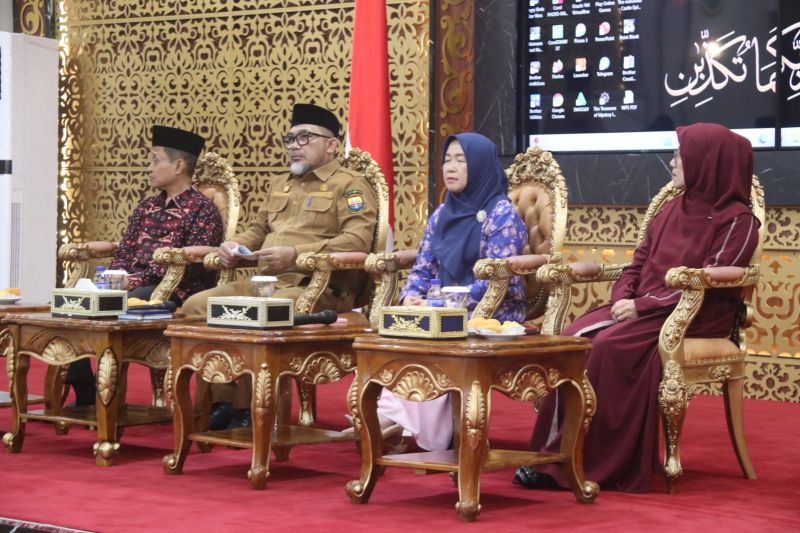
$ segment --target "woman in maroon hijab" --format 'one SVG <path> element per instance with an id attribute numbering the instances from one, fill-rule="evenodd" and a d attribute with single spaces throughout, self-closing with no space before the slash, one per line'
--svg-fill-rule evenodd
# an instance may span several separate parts
<path id="1" fill-rule="evenodd" d="M 700 123 L 676 129 L 680 148 L 671 162 L 673 186 L 685 190 L 684 194 L 672 200 L 651 220 L 644 241 L 636 248 L 631 265 L 625 268 L 611 291 L 611 303 L 596 309 L 579 318 L 562 333 L 566 335 L 583 335 L 593 339 L 587 362 L 589 378 L 597 394 L 597 410 L 585 440 L 584 453 L 586 479 L 597 481 L 606 488 L 634 492 L 647 492 L 650 488 L 652 474 L 659 468 L 658 442 L 660 415 L 657 402 L 657 392 L 662 370 L 657 340 L 662 325 L 680 298 L 681 290 L 667 288 L 663 277 L 671 267 L 747 266 L 757 245 L 759 223 L 748 206 L 753 168 L 752 150 L 749 141 L 720 125 Z M 707 291 L 702 308 L 689 328 L 688 336 L 726 337 L 730 332 L 740 298 L 740 289 L 716 289 Z M 559 452 L 560 433 L 555 394 L 543 400 L 531 440 L 531 449 Z M 525 465 L 515 473 L 514 482 L 530 488 L 567 486 L 560 469 L 554 465 L 544 465 L 534 469 Z"/>

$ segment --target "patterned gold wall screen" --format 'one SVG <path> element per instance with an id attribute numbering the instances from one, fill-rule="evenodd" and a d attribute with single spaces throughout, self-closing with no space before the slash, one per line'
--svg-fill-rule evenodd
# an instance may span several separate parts
<path id="1" fill-rule="evenodd" d="M 134 206 L 152 191 L 146 178 L 151 124 L 160 123 L 197 131 L 208 139 L 207 145 L 231 161 L 242 186 L 244 218 L 255 212 L 272 178 L 285 171 L 287 160 L 279 139 L 288 127 L 291 105 L 297 101 L 312 101 L 336 111 L 342 121 L 346 120 L 354 2 L 302 0 L 183 0 L 62 0 L 59 5 L 59 36 L 61 48 L 60 131 L 60 241 L 119 239 Z M 392 0 L 388 1 L 389 46 L 396 186 L 397 244 L 403 247 L 416 247 L 427 216 L 428 46 L 428 1 Z"/>
<path id="2" fill-rule="evenodd" d="M 208 145 L 232 161 L 242 184 L 244 217 L 255 212 L 271 178 L 284 171 L 286 160 L 278 139 L 287 126 L 291 104 L 297 100 L 312 100 L 335 109 L 342 120 L 346 117 L 353 2 L 305 0 L 183 0 L 62 0 L 59 5 L 61 57 L 60 128 L 60 240 L 118 239 L 135 204 L 151 192 L 145 176 L 151 124 L 159 122 L 194 129 L 209 137 Z M 427 216 L 428 182 L 428 99 L 431 89 L 428 73 L 429 1 L 388 0 L 389 46 L 396 184 L 397 248 L 416 247 Z M 796 209 L 768 209 L 761 282 L 756 295 L 756 325 L 748 332 L 749 364 L 748 396 L 800 402 L 800 212 Z M 616 262 L 632 249 L 644 207 L 571 206 L 565 261 L 587 258 Z M 435 0 L 443 17 L 466 13 L 469 2 L 458 0 Z M 608 294 L 576 294 L 574 314 L 580 313 Z M 465 24 L 446 24 L 452 34 L 464 31 Z"/>

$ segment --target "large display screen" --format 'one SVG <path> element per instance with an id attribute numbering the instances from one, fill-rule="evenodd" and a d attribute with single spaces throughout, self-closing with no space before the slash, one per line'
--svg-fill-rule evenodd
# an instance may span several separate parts
<path id="1" fill-rule="evenodd" d="M 719 122 L 747 137 L 755 148 L 775 148 L 779 105 L 778 88 L 800 86 L 800 77 L 794 77 L 800 64 L 800 50 L 795 49 L 791 64 L 786 58 L 782 66 L 798 65 L 780 73 L 780 45 L 792 39 L 777 30 L 791 25 L 780 23 L 781 17 L 792 18 L 788 9 L 781 12 L 779 0 L 520 0 L 524 23 L 520 29 L 524 40 L 521 113 L 524 144 L 554 151 L 607 151 L 672 150 L 677 144 L 674 127 L 697 122 Z M 782 133 L 800 143 L 800 98 L 790 100 L 788 92 L 781 99 L 781 112 L 792 110 L 792 125 L 798 129 Z M 800 4 L 784 0 L 782 4 Z"/>
<path id="2" fill-rule="evenodd" d="M 780 146 L 785 147 L 800 147 L 800 1 L 785 1 L 781 2 L 780 17 L 782 30 L 780 42 L 781 62 L 781 70 L 779 92 L 779 98 Z"/>

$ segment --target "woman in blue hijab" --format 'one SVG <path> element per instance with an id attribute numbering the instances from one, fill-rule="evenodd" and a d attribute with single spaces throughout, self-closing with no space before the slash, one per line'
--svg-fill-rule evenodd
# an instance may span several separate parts
<path id="1" fill-rule="evenodd" d="M 508 180 L 497 158 L 497 148 L 493 142 L 478 133 L 462 133 L 449 136 L 444 142 L 443 175 L 447 192 L 444 203 L 437 208 L 429 219 L 415 262 L 405 287 L 401 293 L 401 302 L 405 305 L 424 305 L 431 279 L 441 279 L 443 286 L 456 285 L 470 287 L 468 309 L 472 311 L 483 296 L 488 286 L 488 281 L 474 279 L 473 268 L 477 260 L 484 258 L 504 258 L 521 253 L 527 238 L 526 227 L 508 197 Z M 514 277 L 511 282 L 506 298 L 494 316 L 500 321 L 511 320 L 522 322 L 525 316 L 525 298 L 519 277 Z"/>
<path id="2" fill-rule="evenodd" d="M 508 180 L 497 158 L 497 148 L 493 142 L 476 132 L 448 136 L 444 143 L 443 178 L 448 191 L 444 201 L 429 218 L 415 262 L 405 287 L 400 294 L 403 305 L 426 305 L 425 298 L 432 279 L 441 279 L 443 286 L 456 285 L 469 287 L 468 311 L 472 311 L 487 290 L 488 281 L 474 279 L 473 268 L 476 261 L 483 258 L 503 258 L 520 254 L 527 239 L 527 230 L 516 209 L 508 199 Z M 421 448 L 433 451 L 449 449 L 452 438 L 452 410 L 448 395 L 426 402 L 403 401 L 384 389 L 378 405 L 378 413 L 383 427 L 394 424 L 412 434 Z M 494 316 L 499 320 L 513 320 L 521 323 L 525 319 L 526 305 L 520 278 L 513 277 L 506 296 Z"/>

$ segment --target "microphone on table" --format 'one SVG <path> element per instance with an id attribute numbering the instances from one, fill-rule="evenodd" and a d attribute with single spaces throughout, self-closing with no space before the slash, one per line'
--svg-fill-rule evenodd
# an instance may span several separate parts
<path id="1" fill-rule="evenodd" d="M 332 310 L 325 310 L 308 314 L 294 316 L 294 325 L 297 326 L 311 324 L 322 324 L 327 325 L 336 322 L 338 317 L 337 313 Z"/>

